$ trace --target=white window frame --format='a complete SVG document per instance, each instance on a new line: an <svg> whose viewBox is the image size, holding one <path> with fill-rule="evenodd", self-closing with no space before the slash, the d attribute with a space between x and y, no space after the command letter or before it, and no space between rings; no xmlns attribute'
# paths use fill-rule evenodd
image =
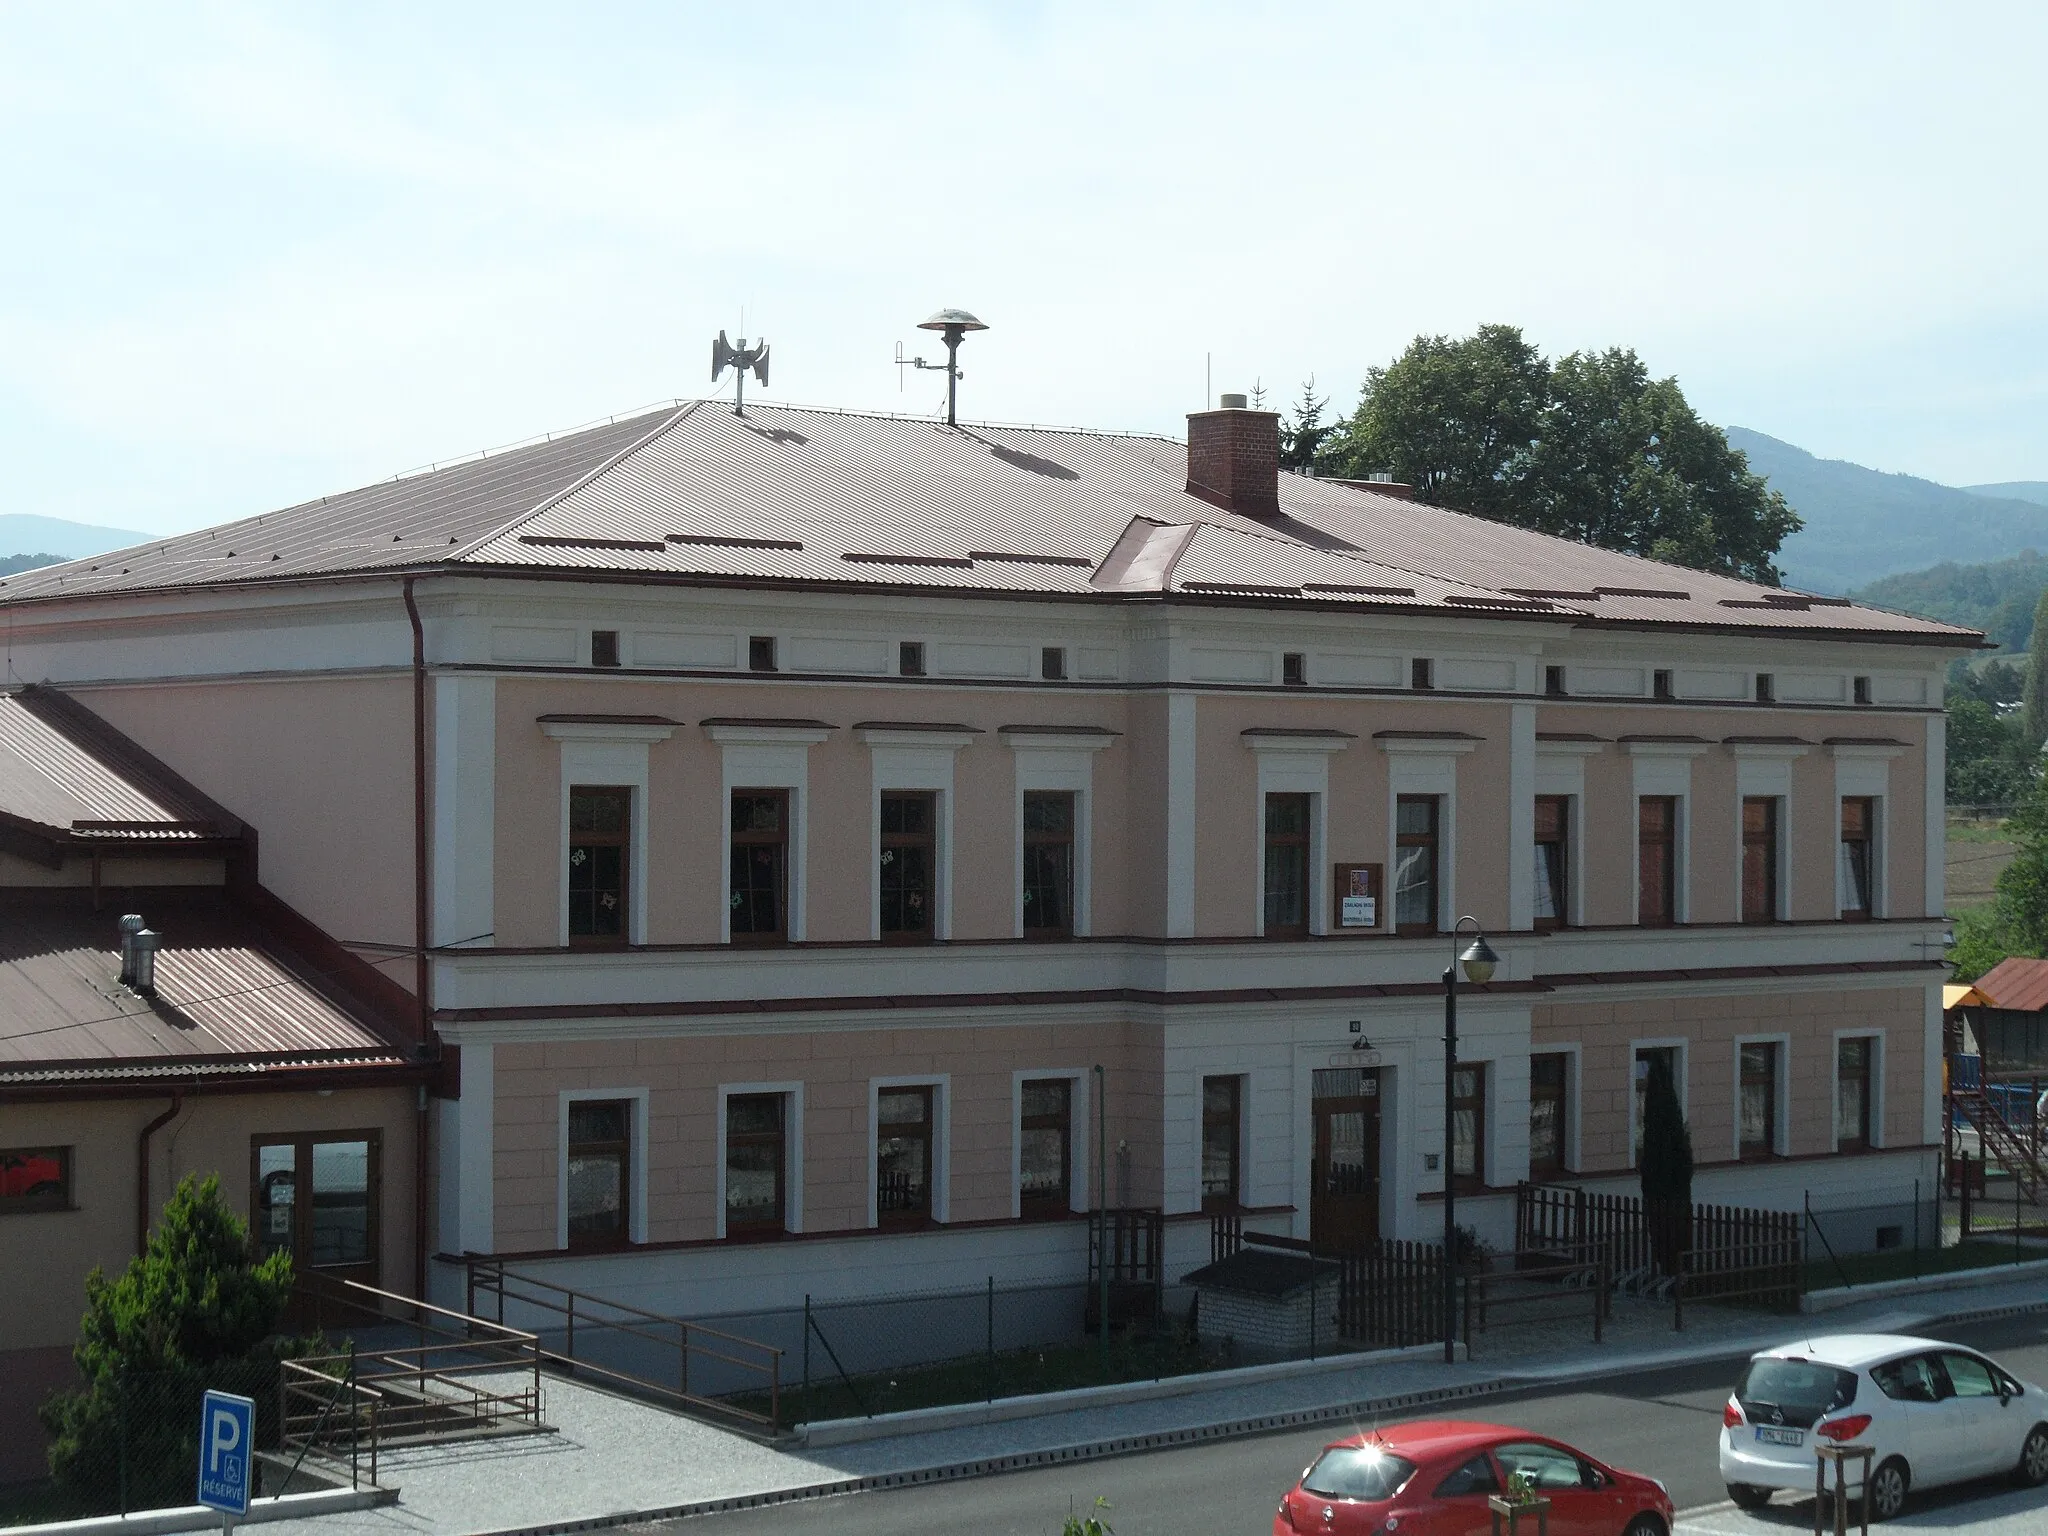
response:
<svg viewBox="0 0 2048 1536"><path fill-rule="evenodd" d="M1727 748L1737 761L1735 816L1735 864L1734 885L1735 911L1739 921L1742 907L1743 801L1753 798L1776 799L1776 885L1774 918L1780 922L1789 921L1792 911L1792 893L1794 828L1793 762L1811 750L1807 745L1738 743Z"/></svg>
<svg viewBox="0 0 2048 1536"><path fill-rule="evenodd" d="M856 732L871 751L869 894L870 940L880 941L880 904L881 800L885 791L930 792L935 798L933 940L942 941L952 937L954 776L956 755L977 732L865 727Z"/></svg>
<svg viewBox="0 0 2048 1536"><path fill-rule="evenodd" d="M1067 1080L1070 1085L1069 1209L1078 1213L1091 1210L1089 1177L1092 1171L1088 1150L1092 1107L1089 1068L1080 1067L1013 1070L1011 1097L1010 1217L1021 1218L1022 1087L1026 1081Z"/></svg>
<svg viewBox="0 0 2048 1536"><path fill-rule="evenodd" d="M1251 1196L1253 1184L1252 1098L1254 1075L1249 1068L1238 1064L1227 1064L1218 1069L1197 1066L1192 1073L1192 1156L1191 1161L1192 1211L1199 1212L1203 1209L1202 1168L1204 1121L1203 1084L1209 1078L1235 1078L1239 1081L1237 1137L1238 1204L1247 1208L1259 1204Z"/></svg>
<svg viewBox="0 0 2048 1536"><path fill-rule="evenodd" d="M883 1089L902 1087L932 1087L932 1134L931 1141L932 1221L944 1225L950 1218L950 1123L951 1073L925 1073L873 1077L868 1081L866 1223L871 1230L880 1228L878 1192L879 1160L879 1095Z"/></svg>
<svg viewBox="0 0 2048 1536"><path fill-rule="evenodd" d="M1690 1124L1689 1104L1691 1039L1681 1036L1635 1038L1630 1042L1627 1057L1628 1075L1625 1083L1627 1110L1627 1138L1624 1148L1627 1169L1638 1168L1635 1145L1638 1131L1635 1084L1639 1054L1642 1050L1676 1048L1678 1064L1677 1090L1682 1114Z"/></svg>
<svg viewBox="0 0 2048 1536"><path fill-rule="evenodd" d="M786 789L789 797L786 879L786 932L789 943L801 942L807 935L807 889L808 747L828 739L830 726L704 725L705 734L722 749L722 791L717 811L720 827L714 889L720 892L720 943L730 943L731 801L735 789Z"/></svg>
<svg viewBox="0 0 2048 1536"><path fill-rule="evenodd" d="M1477 738L1435 737L1416 738L1378 737L1376 743L1389 760L1385 828L1387 929L1392 932L1396 923L1394 880L1397 860L1398 802L1403 795L1434 796L1439 799L1437 930L1446 933L1454 925L1458 908L1456 889L1457 847L1457 760L1482 744Z"/></svg>
<svg viewBox="0 0 2048 1536"><path fill-rule="evenodd" d="M567 858L570 835L570 796L575 787L627 787L631 792L628 856L629 906L626 940L636 946L647 942L648 851L650 844L649 746L669 739L676 728L675 723L634 723L565 719L540 721L542 731L561 748L557 852L558 878L558 944L565 949L569 943L569 872Z"/></svg>
<svg viewBox="0 0 2048 1536"><path fill-rule="evenodd" d="M1887 1032L1883 1028L1849 1027L1834 1031L1827 1065L1829 1144L1831 1150L1839 1155L1841 1148L1835 1132L1835 1115L1839 1076L1839 1043L1845 1039L1866 1039L1872 1042L1869 1091L1870 1120L1868 1144L1872 1152L1886 1147L1885 1128L1885 1090L1888 1061Z"/></svg>
<svg viewBox="0 0 2048 1536"><path fill-rule="evenodd" d="M734 1096L779 1095L786 1099L784 1134L784 1230L795 1235L803 1231L803 1160L804 1082L797 1081L719 1084L717 1091L717 1116L715 1124L714 1205L716 1237L723 1240L727 1235L726 1187L728 1130L727 1101Z"/></svg>
<svg viewBox="0 0 2048 1536"><path fill-rule="evenodd" d="M1023 895L1024 841L1024 800L1027 792L1069 792L1075 796L1073 926L1076 938L1092 934L1092 830L1093 812L1092 767L1094 756L1115 741L1114 733L1015 731L1005 727L1002 740L1012 749L1015 781L1013 820L1013 868L1017 871L1013 892L1013 937L1022 939L1025 929Z"/></svg>
<svg viewBox="0 0 2048 1536"><path fill-rule="evenodd" d="M1875 743L1838 743L1827 748L1835 761L1835 798L1833 850L1836 892L1835 917L1843 908L1840 868L1840 830L1842 802L1851 798L1870 798L1874 803L1871 859L1872 885L1870 917L1874 919L1891 917L1891 883L1889 872L1891 798L1889 792L1889 761L1905 752L1904 746ZM1929 859L1937 857L1938 849L1929 849Z"/></svg>
<svg viewBox="0 0 2048 1536"><path fill-rule="evenodd" d="M1790 1097L1792 1036L1788 1033L1759 1032L1736 1035L1731 1046L1731 1158L1739 1162L1742 1154L1741 1065L1742 1046L1750 1044L1770 1044L1776 1047L1773 1090L1773 1122L1769 1129L1769 1151L1775 1157L1789 1156L1791 1115Z"/></svg>
<svg viewBox="0 0 2048 1536"><path fill-rule="evenodd" d="M1603 751L1603 744L1597 742L1537 740L1533 794L1537 796L1563 796L1568 802L1567 923L1573 927L1584 927L1585 859L1585 760ZM1533 889L1528 896L1533 926ZM1533 855L1533 796L1531 803L1531 831ZM1535 877L1532 857L1531 880Z"/></svg>
<svg viewBox="0 0 2048 1536"><path fill-rule="evenodd" d="M564 1089L558 1091L556 1248L568 1250L568 1205L569 1113L572 1102L624 1100L631 1102L630 1153L627 1231L630 1244L647 1243L647 1158L649 1139L649 1087L622 1087Z"/></svg>
<svg viewBox="0 0 2048 1536"><path fill-rule="evenodd" d="M1709 749L1706 743L1632 742L1622 744L1633 760L1633 797L1630 809L1629 833L1631 856L1629 879L1631 924L1640 926L1640 800L1645 797L1668 796L1677 799L1677 825L1674 830L1673 923L1682 926L1691 920L1690 899L1691 763Z"/></svg>
<svg viewBox="0 0 2048 1536"><path fill-rule="evenodd" d="M1328 777L1330 756L1349 747L1356 738L1344 733L1271 734L1253 731L1242 738L1258 762L1254 823L1256 871L1252 933L1264 937L1265 895L1266 804L1269 794L1305 793L1310 803L1308 933L1319 936L1328 932L1331 872L1328 867Z"/></svg>

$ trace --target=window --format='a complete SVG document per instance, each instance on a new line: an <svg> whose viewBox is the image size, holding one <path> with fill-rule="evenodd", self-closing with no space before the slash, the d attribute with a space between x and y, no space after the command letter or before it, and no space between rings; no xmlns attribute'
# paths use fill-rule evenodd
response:
<svg viewBox="0 0 2048 1536"><path fill-rule="evenodd" d="M1869 797L1851 797L1842 799L1838 865L1839 918L1846 921L1865 921L1874 914L1874 831L1876 824L1876 801Z"/></svg>
<svg viewBox="0 0 2048 1536"><path fill-rule="evenodd" d="M1752 1042L1739 1046L1739 1156L1744 1159L1768 1158L1776 1153L1777 1096L1779 1044L1767 1042Z"/></svg>
<svg viewBox="0 0 2048 1536"><path fill-rule="evenodd" d="M750 671L773 672L778 670L776 639L771 636L750 636L748 643L748 664Z"/></svg>
<svg viewBox="0 0 2048 1536"><path fill-rule="evenodd" d="M1498 1493L1500 1489L1491 1458L1483 1452L1469 1460L1448 1476L1437 1486L1434 1497L1445 1498Z"/></svg>
<svg viewBox="0 0 2048 1536"><path fill-rule="evenodd" d="M1759 703L1773 703L1775 698L1774 674L1758 673L1755 677L1755 701Z"/></svg>
<svg viewBox="0 0 2048 1536"><path fill-rule="evenodd" d="M568 1106L566 1199L568 1244L572 1248L600 1248L626 1243L630 1235L631 1147L632 1101L622 1100L572 1100Z"/></svg>
<svg viewBox="0 0 2048 1536"><path fill-rule="evenodd" d="M1065 649L1061 647L1044 647L1041 651L1041 675L1043 680L1063 680L1067 677Z"/></svg>
<svg viewBox="0 0 2048 1536"><path fill-rule="evenodd" d="M1307 793L1268 793L1265 798L1264 898L1264 935L1269 938L1300 938L1308 935L1311 798Z"/></svg>
<svg viewBox="0 0 2048 1536"><path fill-rule="evenodd" d="M1025 1081L1021 1088L1020 1157L1020 1213L1026 1218L1065 1215L1071 1208L1072 1111L1072 1080L1062 1078Z"/></svg>
<svg viewBox="0 0 2048 1536"><path fill-rule="evenodd" d="M895 791L881 794L879 863L880 933L885 943L929 943L934 936L933 917L936 901L936 793L928 791Z"/></svg>
<svg viewBox="0 0 2048 1536"><path fill-rule="evenodd" d="M1872 704L1872 693L1871 678L1867 676L1855 676L1852 680L1852 700L1855 705L1866 706Z"/></svg>
<svg viewBox="0 0 2048 1536"><path fill-rule="evenodd" d="M1744 797L1742 804L1741 920L1745 923L1766 923L1776 921L1779 915L1779 800L1774 797Z"/></svg>
<svg viewBox="0 0 2048 1536"><path fill-rule="evenodd" d="M1460 1190L1479 1190L1485 1187L1485 1089L1486 1067L1482 1064L1459 1064L1453 1075L1453 1109L1452 1174Z"/></svg>
<svg viewBox="0 0 2048 1536"><path fill-rule="evenodd" d="M331 1137L263 1136L252 1138L252 1232L260 1257L282 1251L291 1255L295 1268L362 1269L373 1279L379 1254L380 1137L375 1131L367 1131Z"/></svg>
<svg viewBox="0 0 2048 1536"><path fill-rule="evenodd" d="M1429 691L1434 689L1433 672L1433 662L1430 658L1411 658L1410 677L1410 688L1417 691Z"/></svg>
<svg viewBox="0 0 2048 1536"><path fill-rule="evenodd" d="M729 932L734 943L778 942L787 938L787 892L789 793L786 789L737 789L732 792L729 911Z"/></svg>
<svg viewBox="0 0 2048 1536"><path fill-rule="evenodd" d="M1567 1052L1534 1053L1530 1058L1530 1179L1560 1178L1566 1173L1567 1103L1570 1058Z"/></svg>
<svg viewBox="0 0 2048 1536"><path fill-rule="evenodd" d="M1675 1046L1638 1048L1635 1059L1634 1076L1632 1163L1639 1160L1643 1146L1648 1090L1653 1073L1660 1069L1669 1077L1682 1108L1684 1101L1682 1072L1679 1048Z"/></svg>
<svg viewBox="0 0 2048 1536"><path fill-rule="evenodd" d="M922 642L907 641L899 643L899 676L924 676L926 671L925 660L925 648Z"/></svg>
<svg viewBox="0 0 2048 1536"><path fill-rule="evenodd" d="M570 793L568 868L569 932L571 943L623 942L629 932L627 908L631 789L623 787L572 787Z"/></svg>
<svg viewBox="0 0 2048 1536"><path fill-rule="evenodd" d="M1931 1403L1939 1401L1945 1394L1946 1384L1942 1382L1931 1355L1916 1355L1874 1367L1870 1371L1871 1377L1885 1396L1898 1401Z"/></svg>
<svg viewBox="0 0 2048 1536"><path fill-rule="evenodd" d="M1543 795L1535 798L1535 858L1534 925L1540 931L1555 930L1569 923L1568 895L1570 796Z"/></svg>
<svg viewBox="0 0 2048 1536"><path fill-rule="evenodd" d="M1653 670L1653 697L1662 700L1670 700L1676 698L1672 671L1665 669Z"/></svg>
<svg viewBox="0 0 2048 1536"><path fill-rule="evenodd" d="M1668 926L1675 922L1678 802L1676 796L1644 796L1639 798L1638 857L1638 923L1643 926Z"/></svg>
<svg viewBox="0 0 2048 1536"><path fill-rule="evenodd" d="M1284 686L1305 686L1307 682L1305 653L1295 652L1283 652L1282 679Z"/></svg>
<svg viewBox="0 0 2048 1536"><path fill-rule="evenodd" d="M32 1147L0 1149L0 1215L67 1210L72 1209L71 1147Z"/></svg>
<svg viewBox="0 0 2048 1536"><path fill-rule="evenodd" d="M1502 1469L1511 1476L1517 1473L1525 1474L1536 1489L1542 1491L1589 1488L1599 1486L1589 1476L1591 1469L1568 1451L1538 1441L1496 1446L1494 1454Z"/></svg>
<svg viewBox="0 0 2048 1536"><path fill-rule="evenodd" d="M591 634L591 663L593 667L615 668L621 666L621 658L618 631L596 630Z"/></svg>
<svg viewBox="0 0 2048 1536"><path fill-rule="evenodd" d="M1394 891L1396 929L1401 934L1436 933L1439 925L1439 843L1440 799L1435 796L1402 795L1397 798Z"/></svg>
<svg viewBox="0 0 2048 1536"><path fill-rule="evenodd" d="M729 1095L726 1100L725 1232L728 1237L761 1236L785 1231L787 1215L786 1168L787 1096L778 1093Z"/></svg>
<svg viewBox="0 0 2048 1536"><path fill-rule="evenodd" d="M1026 791L1023 797L1023 926L1026 939L1065 939L1074 935L1076 795L1070 791Z"/></svg>
<svg viewBox="0 0 2048 1536"><path fill-rule="evenodd" d="M1567 697L1566 670L1562 665L1549 665L1544 668L1544 692L1548 697Z"/></svg>
<svg viewBox="0 0 2048 1536"><path fill-rule="evenodd" d="M1242 1100L1242 1079L1235 1076L1207 1077L1202 1080L1202 1208L1226 1211L1237 1208L1241 1198L1240 1119Z"/></svg>
<svg viewBox="0 0 2048 1536"><path fill-rule="evenodd" d="M1955 1351L1941 1351L1939 1358L1956 1398L1993 1398L2001 1395L2002 1385L1987 1362L1978 1357Z"/></svg>
<svg viewBox="0 0 2048 1536"><path fill-rule="evenodd" d="M1871 1144L1870 1129L1872 1043L1867 1036L1838 1040L1835 1127L1836 1149L1842 1152L1859 1152L1868 1150Z"/></svg>
<svg viewBox="0 0 2048 1536"><path fill-rule="evenodd" d="M931 1086L885 1087L877 1093L877 1208L882 1225L920 1225L930 1220L932 1211L933 1127L934 1091Z"/></svg>

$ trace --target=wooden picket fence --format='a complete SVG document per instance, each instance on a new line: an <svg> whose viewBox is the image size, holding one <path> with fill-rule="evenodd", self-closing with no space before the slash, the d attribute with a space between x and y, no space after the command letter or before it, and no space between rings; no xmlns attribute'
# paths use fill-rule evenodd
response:
<svg viewBox="0 0 2048 1536"><path fill-rule="evenodd" d="M1297 1253L1338 1266L1337 1334L1342 1342L1355 1346L1396 1347L1432 1342L1443 1338L1445 1277L1442 1245L1389 1239L1332 1247L1290 1237L1245 1231L1240 1216L1220 1214L1211 1217L1211 1258L1218 1262L1248 1245Z"/></svg>

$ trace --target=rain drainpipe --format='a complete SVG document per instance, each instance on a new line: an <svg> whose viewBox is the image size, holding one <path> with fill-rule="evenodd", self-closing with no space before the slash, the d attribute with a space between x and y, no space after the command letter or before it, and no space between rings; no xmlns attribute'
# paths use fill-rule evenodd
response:
<svg viewBox="0 0 2048 1536"><path fill-rule="evenodd" d="M428 813L426 770L426 671L423 627L414 594L414 577L403 579L403 595L412 634L414 843L415 847L415 992L418 1011L416 1058L424 1062L431 1053L432 1038L428 928L429 873L427 843ZM414 1166L414 1295L423 1300L426 1287L428 1117L426 1087L421 1084L416 1100Z"/></svg>
<svg viewBox="0 0 2048 1536"><path fill-rule="evenodd" d="M150 1144L154 1134L168 1124L182 1111L185 1089L173 1088L170 1104L160 1115L146 1123L139 1133L137 1152L138 1180L136 1222L136 1249L138 1256L146 1250L151 1211L150 1190Z"/></svg>

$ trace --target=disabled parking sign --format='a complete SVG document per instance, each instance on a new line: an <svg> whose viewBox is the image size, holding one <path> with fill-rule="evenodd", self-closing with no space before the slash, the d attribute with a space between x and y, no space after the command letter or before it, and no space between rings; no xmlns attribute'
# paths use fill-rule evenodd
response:
<svg viewBox="0 0 2048 1536"><path fill-rule="evenodd" d="M255 1403L249 1398L208 1389L204 1398L199 1446L198 1503L234 1516L245 1516L250 1501Z"/></svg>

